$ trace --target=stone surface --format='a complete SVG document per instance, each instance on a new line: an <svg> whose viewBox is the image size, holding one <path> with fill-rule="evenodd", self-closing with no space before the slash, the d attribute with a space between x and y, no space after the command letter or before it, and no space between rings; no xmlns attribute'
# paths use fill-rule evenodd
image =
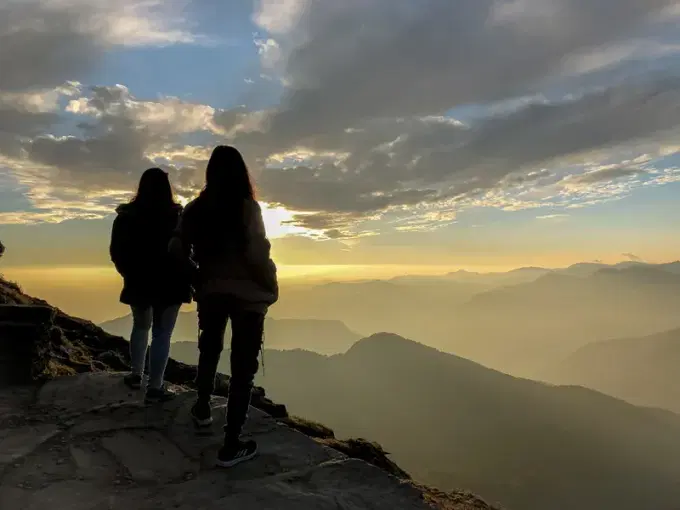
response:
<svg viewBox="0 0 680 510"><path fill-rule="evenodd" d="M44 385L38 393L37 402L39 406L57 408L64 412L82 412L96 407L128 402L135 398L141 398L140 392L133 392L122 383L122 375L113 375L102 372L90 374L86 377L79 376L63 377Z"/></svg>
<svg viewBox="0 0 680 510"><path fill-rule="evenodd" d="M245 433L259 443L259 456L251 461L227 470L214 467L215 454L221 443L226 401L218 397L212 403L215 422L208 431L198 431L190 420L189 411L195 394L181 391L175 400L165 405L144 406L139 403L140 394L126 390L119 375L88 374L58 379L43 386L29 412L45 417L50 423L34 425L21 422L10 428L0 428L0 508L15 510L129 510L176 509L303 510L308 509L331 510L422 510L433 508L415 486L363 461L351 459L303 434L277 422L262 411L251 408ZM0 389L0 402L11 402L5 394L12 389ZM474 508L450 506L457 510Z"/></svg>
<svg viewBox="0 0 680 510"><path fill-rule="evenodd" d="M103 438L101 442L103 447L111 453L125 469L134 481L142 482L169 483L183 478L184 474L192 471L191 461L164 435L157 431L139 430L120 430L110 437Z"/></svg>
<svg viewBox="0 0 680 510"><path fill-rule="evenodd" d="M36 448L44 442L56 435L60 429L54 425L47 424L39 426L29 426L17 429L8 429L0 430L0 467L4 464L11 463L28 455Z"/></svg>

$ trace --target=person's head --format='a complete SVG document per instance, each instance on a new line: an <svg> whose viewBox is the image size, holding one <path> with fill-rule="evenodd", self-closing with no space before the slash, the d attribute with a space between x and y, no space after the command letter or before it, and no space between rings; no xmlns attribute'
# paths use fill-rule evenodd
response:
<svg viewBox="0 0 680 510"><path fill-rule="evenodd" d="M161 209L162 208L171 207L176 204L173 191L171 186L167 172L159 168L150 168L143 173L140 179L136 195L131 202L142 206Z"/></svg>
<svg viewBox="0 0 680 510"><path fill-rule="evenodd" d="M243 157L237 149L231 146L220 145L214 149L207 166L205 190L207 194L218 196L229 199L254 199L254 190L248 169Z"/></svg>

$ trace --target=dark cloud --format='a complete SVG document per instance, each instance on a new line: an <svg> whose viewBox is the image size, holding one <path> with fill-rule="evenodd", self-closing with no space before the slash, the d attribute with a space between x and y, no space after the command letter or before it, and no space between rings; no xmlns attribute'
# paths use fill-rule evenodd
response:
<svg viewBox="0 0 680 510"><path fill-rule="evenodd" d="M546 78L559 72L566 58L623 40L646 26L650 16L677 2L673 0L606 0L595 2L588 0L434 0L415 2L411 0L350 0L346 1L322 0L311 2L298 2L304 7L299 24L279 38L286 57L286 77L290 86L277 115L273 117L271 129L282 139L294 143L315 133L333 132L356 125L367 119L386 117L403 117L441 113L457 105L483 102L522 94Z"/></svg>
<svg viewBox="0 0 680 510"><path fill-rule="evenodd" d="M43 133L57 121L58 117L56 114L47 112L28 112L24 110L7 107L0 107L0 153L10 157L16 158L21 156L21 145L20 138L37 136Z"/></svg>
<svg viewBox="0 0 680 510"><path fill-rule="evenodd" d="M667 136L680 126L680 79L662 78L639 83L622 85L562 102L529 104L511 113L486 119L468 128L436 118L417 123L382 122L372 124L370 128L340 137L335 150L350 153L349 157L337 163L264 170L260 182L266 198L288 205L297 210L343 212L362 216L393 206L432 202L453 197L478 196L487 190L537 181L551 177L550 172L542 167L558 160L603 149L610 149L660 136ZM572 178L568 182L582 184L608 181L640 173L641 169L628 166L609 166ZM331 139L315 137L310 146L333 150ZM366 139L378 144L365 144Z"/></svg>
<svg viewBox="0 0 680 510"><path fill-rule="evenodd" d="M65 3L53 4L28 0L23 2L3 2L0 6L0 84L0 90L21 90L37 88L50 88L80 75L83 71L91 69L99 61L106 47L102 40L94 34L83 31L82 27L96 12L86 3Z"/></svg>

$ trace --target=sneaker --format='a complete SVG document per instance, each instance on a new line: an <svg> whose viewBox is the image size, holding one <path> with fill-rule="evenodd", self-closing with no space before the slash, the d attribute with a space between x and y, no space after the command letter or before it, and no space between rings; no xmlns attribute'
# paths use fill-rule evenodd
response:
<svg viewBox="0 0 680 510"><path fill-rule="evenodd" d="M157 403L161 403L169 401L176 397L176 393L164 387L159 388L147 388L145 396L145 404Z"/></svg>
<svg viewBox="0 0 680 510"><path fill-rule="evenodd" d="M139 390L142 385L142 376L137 374L131 373L124 376L123 381L125 385L134 390Z"/></svg>
<svg viewBox="0 0 680 510"><path fill-rule="evenodd" d="M226 468L232 467L238 464L253 459L258 453L257 443L251 440L249 441L238 441L230 446L225 445L219 450L216 463L218 466Z"/></svg>
<svg viewBox="0 0 680 510"><path fill-rule="evenodd" d="M197 401L192 407L190 412L193 420L196 426L201 427L206 427L211 425L213 421L211 410L210 401L197 400Z"/></svg>

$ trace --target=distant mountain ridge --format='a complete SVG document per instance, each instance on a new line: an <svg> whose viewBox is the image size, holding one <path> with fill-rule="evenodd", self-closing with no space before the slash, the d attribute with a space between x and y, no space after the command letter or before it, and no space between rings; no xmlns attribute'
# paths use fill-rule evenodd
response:
<svg viewBox="0 0 680 510"><path fill-rule="evenodd" d="M360 335L350 330L342 321L336 320L302 319L279 319L267 318L265 322L265 340L267 347L277 349L305 349L322 354L334 354L347 351L355 341L361 339ZM194 311L180 312L173 335L173 341L180 342L192 341L196 343L198 334L197 325L197 313ZM109 333L128 338L132 327L132 316L128 315L103 323L99 326Z"/></svg>
<svg viewBox="0 0 680 510"><path fill-rule="evenodd" d="M359 338L382 332L392 332L445 351L454 353L506 372L527 377L539 378L545 369L590 342L625 336L641 336L680 327L680 318L675 305L680 299L680 262L658 264L626 261L618 264L584 263L556 270L533 267L521 268L507 273L481 274L461 272L440 276L401 276L388 281L381 280L290 285L282 289L282 299L270 309L269 317L277 322L268 322L266 344L270 349L305 349L328 355L344 352ZM182 315L174 339L194 341L197 335L195 317ZM125 336L129 335L130 324L114 331Z"/></svg>
<svg viewBox="0 0 680 510"><path fill-rule="evenodd" d="M680 328L648 336L614 339L591 343L581 348L560 362L546 370L544 378L549 381L560 384L576 384L591 388L635 404L663 408L680 413L680 378L678 368L680 364Z"/></svg>

